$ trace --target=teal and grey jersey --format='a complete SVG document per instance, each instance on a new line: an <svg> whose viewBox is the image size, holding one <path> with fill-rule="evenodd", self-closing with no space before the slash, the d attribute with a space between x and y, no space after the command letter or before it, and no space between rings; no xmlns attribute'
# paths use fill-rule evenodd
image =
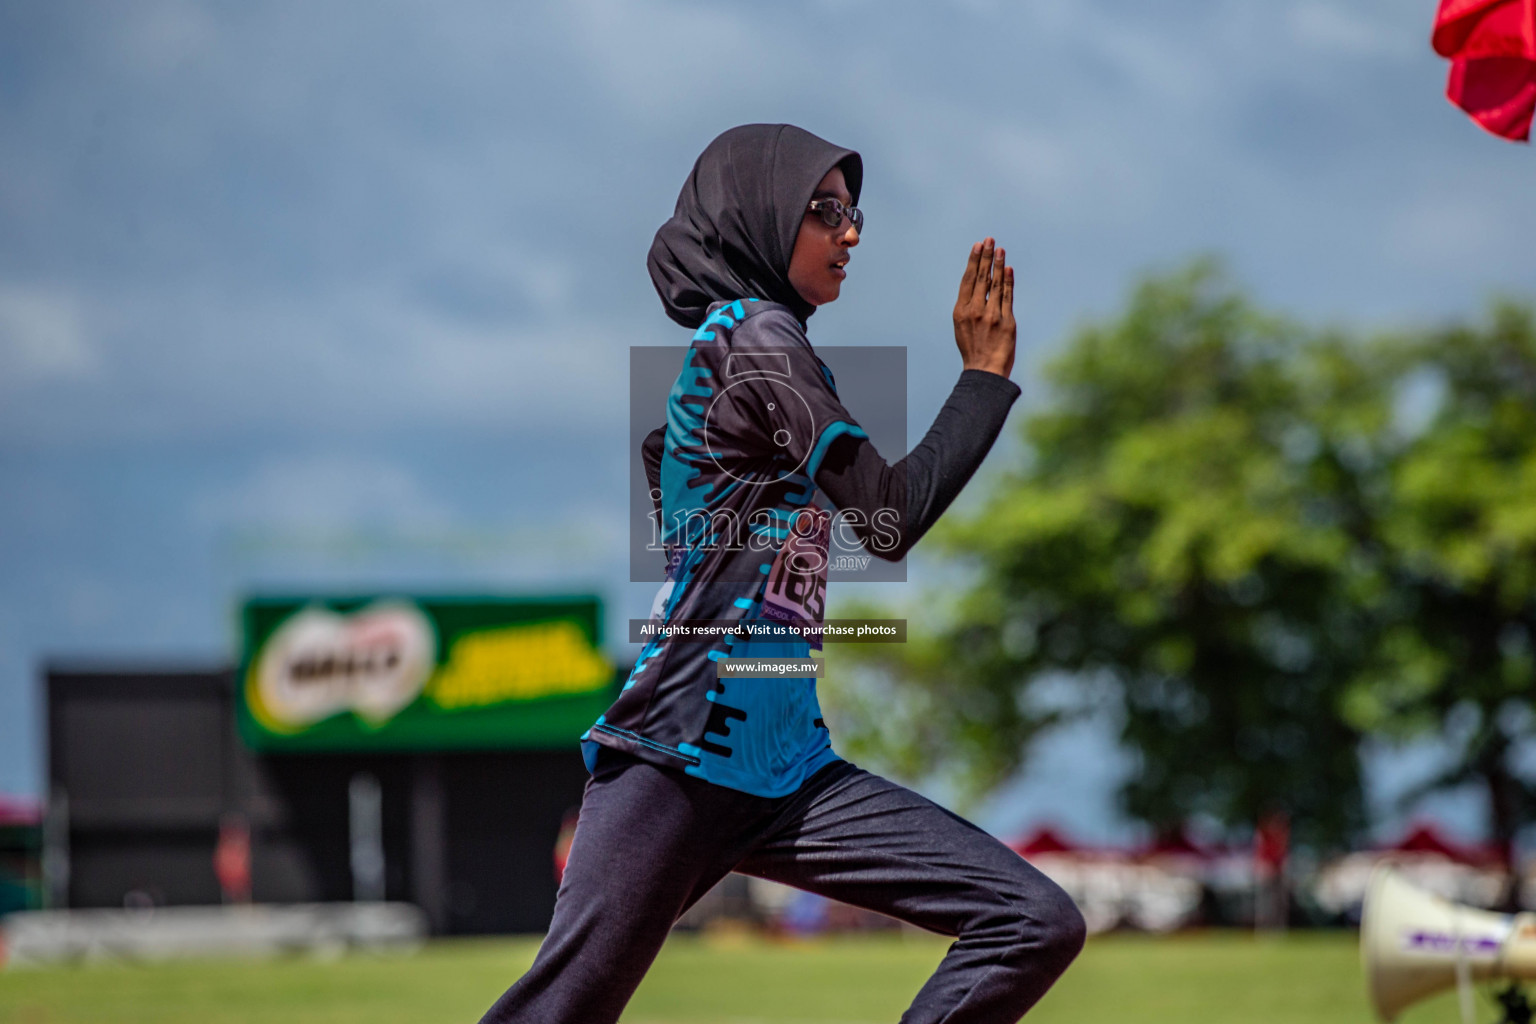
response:
<svg viewBox="0 0 1536 1024"><path fill-rule="evenodd" d="M798 320L781 305L749 299L716 305L695 335L668 401L663 447L650 484L659 492L662 542L672 555L669 591L661 610L662 621L707 620L715 622L820 621L824 611L826 579L825 512L815 505L815 475L837 438L866 436L838 399L833 376L814 353ZM616 702L586 737L726 786L764 797L791 793L813 772L836 759L818 704L814 678L717 680L715 662L724 657L806 658L810 648L806 641L749 639L726 634L707 641L656 638L646 645ZM797 545L814 545L819 538L823 548L794 557Z"/></svg>
<svg viewBox="0 0 1536 1024"><path fill-rule="evenodd" d="M785 305L745 299L710 306L668 399L666 426L647 438L644 455L672 578L656 613L664 624L686 620L736 623L821 622L825 609L829 522L821 494L872 556L897 561L929 529L974 473L995 440L1020 389L1005 377L977 370L964 371L922 442L895 465L887 464L840 401L833 376L812 350L802 325ZM807 642L719 637L708 642L664 636L647 643L616 702L584 737L589 756L597 743L757 796L780 796L794 791L815 771L837 759L819 709L814 678L718 680L715 662L726 657L807 657Z"/></svg>

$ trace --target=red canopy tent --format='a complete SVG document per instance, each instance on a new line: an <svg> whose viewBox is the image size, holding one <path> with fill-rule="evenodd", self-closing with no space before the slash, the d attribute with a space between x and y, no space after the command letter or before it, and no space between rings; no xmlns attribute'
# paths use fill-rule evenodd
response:
<svg viewBox="0 0 1536 1024"><path fill-rule="evenodd" d="M1187 829L1182 826L1160 834L1137 852L1138 859L1187 858L1202 861L1210 861L1221 855L1223 851L1199 843L1192 839Z"/></svg>
<svg viewBox="0 0 1536 1024"><path fill-rule="evenodd" d="M1390 852L1440 856L1459 864L1477 867L1493 867L1503 864L1503 858L1496 848L1479 845L1463 845L1449 839L1432 823L1420 822L1411 826L1402 840L1386 848Z"/></svg>
<svg viewBox="0 0 1536 1024"><path fill-rule="evenodd" d="M0 794L0 826L32 826L41 823L42 813L39 802L31 799Z"/></svg>
<svg viewBox="0 0 1536 1024"><path fill-rule="evenodd" d="M1032 856L1047 854L1070 854L1086 852L1084 848L1067 840L1064 836L1051 826L1041 826L1027 836L1008 842L1008 846L1026 859Z"/></svg>

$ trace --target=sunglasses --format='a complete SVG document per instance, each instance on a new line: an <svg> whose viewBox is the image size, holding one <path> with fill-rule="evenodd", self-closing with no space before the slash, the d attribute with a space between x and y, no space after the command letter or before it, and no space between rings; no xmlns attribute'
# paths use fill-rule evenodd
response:
<svg viewBox="0 0 1536 1024"><path fill-rule="evenodd" d="M832 228L840 227L846 218L851 221L856 232L862 233L864 218L863 212L855 207L845 206L836 198L822 198L810 200L808 212L818 214L822 222Z"/></svg>

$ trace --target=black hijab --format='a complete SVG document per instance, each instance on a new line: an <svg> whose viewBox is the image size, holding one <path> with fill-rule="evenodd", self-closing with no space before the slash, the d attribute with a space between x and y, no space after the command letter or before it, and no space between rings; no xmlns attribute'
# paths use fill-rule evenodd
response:
<svg viewBox="0 0 1536 1024"><path fill-rule="evenodd" d="M857 152L836 146L795 126L784 124L757 124L734 127L712 141L697 161L678 198L674 214L657 232L648 257L649 272L669 318L690 329L702 324L709 304L752 296L784 304L803 322L816 308L801 298L788 279L789 263L806 208L822 178L835 166L842 166L850 194L857 204L862 182L862 160Z"/></svg>

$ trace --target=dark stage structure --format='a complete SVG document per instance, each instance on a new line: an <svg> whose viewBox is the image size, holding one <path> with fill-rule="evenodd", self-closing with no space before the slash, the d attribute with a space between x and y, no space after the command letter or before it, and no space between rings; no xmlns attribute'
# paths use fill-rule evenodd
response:
<svg viewBox="0 0 1536 1024"><path fill-rule="evenodd" d="M51 906L83 908L221 903L232 899L279 903L381 899L419 904L438 934L538 932L548 925L556 890L554 853L562 827L579 803L586 776L573 731L565 743L542 749L254 751L237 731L239 669L217 666L191 670L57 665L45 669L49 790L43 856Z"/></svg>

